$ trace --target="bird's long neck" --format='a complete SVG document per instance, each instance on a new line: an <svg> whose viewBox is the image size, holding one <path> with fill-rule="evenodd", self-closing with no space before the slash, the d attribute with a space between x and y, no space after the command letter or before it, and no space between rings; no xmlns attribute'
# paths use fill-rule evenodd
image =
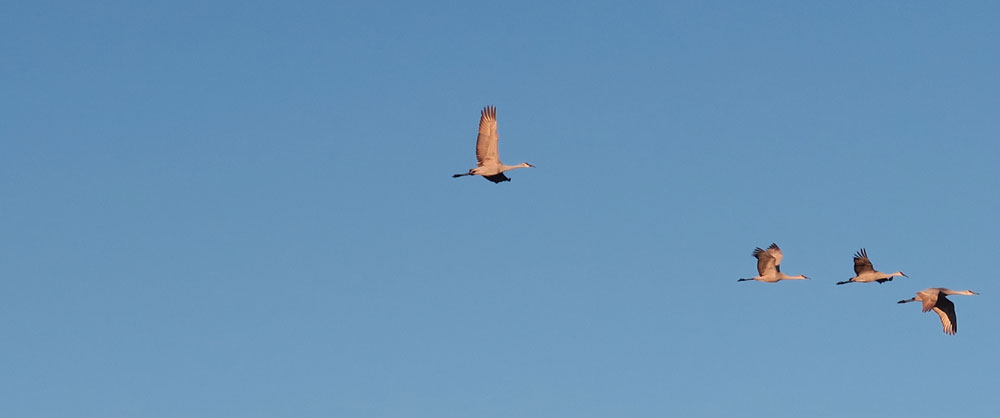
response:
<svg viewBox="0 0 1000 418"><path fill-rule="evenodd" d="M502 168L502 171L507 171L520 168L531 167L526 163L521 163L521 164L510 166L505 164L501 164Z"/></svg>
<svg viewBox="0 0 1000 418"><path fill-rule="evenodd" d="M943 293L949 295L975 295L978 294L969 290L961 291L946 290L941 293Z"/></svg>
<svg viewBox="0 0 1000 418"><path fill-rule="evenodd" d="M887 275L887 277L897 277L895 276L901 277L905 277L905 275L900 271L898 271Z"/></svg>
<svg viewBox="0 0 1000 418"><path fill-rule="evenodd" d="M803 275L792 276L788 276L783 273L778 273L780 274L782 279L785 280L791 280L806 279L808 278Z"/></svg>

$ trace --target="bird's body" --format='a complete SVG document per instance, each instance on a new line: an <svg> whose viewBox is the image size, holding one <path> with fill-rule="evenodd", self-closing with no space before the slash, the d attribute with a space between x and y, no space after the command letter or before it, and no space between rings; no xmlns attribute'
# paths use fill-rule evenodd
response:
<svg viewBox="0 0 1000 418"><path fill-rule="evenodd" d="M739 279L738 281L747 281L754 280L769 283L775 283L782 280L791 280L808 279L805 275L789 276L780 271L780 266L783 256L781 249L773 242L766 250L756 247L752 254L758 260L757 267L759 273L757 277Z"/></svg>
<svg viewBox="0 0 1000 418"><path fill-rule="evenodd" d="M910 299L897 301L897 303L905 303L919 301L922 303L922 312L926 312L933 309L940 318L943 328L943 330L946 334L953 335L957 332L957 320L956 313L953 302L947 299L946 295L975 295L979 294L970 290L961 291L957 291L945 288L929 288L916 293L916 297Z"/></svg>
<svg viewBox="0 0 1000 418"><path fill-rule="evenodd" d="M496 111L494 106L488 106L482 110L476 147L477 167L470 170L466 173L455 174L451 177L458 177L472 175L479 175L494 183L498 183L511 180L503 173L514 169L534 166L526 162L512 166L504 164L500 161L498 154L498 141Z"/></svg>
<svg viewBox="0 0 1000 418"><path fill-rule="evenodd" d="M887 281L891 281L893 277L899 276L908 277L903 272L899 271L888 274L874 270L873 266L867 255L866 250L862 247L854 256L854 269L856 276L844 281L835 283L838 285L854 282L862 283L877 282L881 284Z"/></svg>

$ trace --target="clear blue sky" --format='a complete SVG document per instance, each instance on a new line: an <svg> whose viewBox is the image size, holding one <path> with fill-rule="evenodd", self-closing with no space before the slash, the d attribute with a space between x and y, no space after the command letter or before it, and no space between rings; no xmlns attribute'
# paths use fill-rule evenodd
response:
<svg viewBox="0 0 1000 418"><path fill-rule="evenodd" d="M997 2L353 2L55 2L8 2L0 13L0 319L0 415L14 417L740 417L990 416L995 414L1000 323L996 322L1000 137L1000 31ZM498 107L501 157L508 163L531 162L538 167L514 171L508 184L448 176L472 168L479 110L490 103ZM945 336L935 315L895 302L934 286L978 290L982 296L957 297L959 335ZM773 284L735 281L756 274L751 249L773 242L785 249L784 272L814 279ZM910 274L885 285L833 285L853 275L851 255L866 246L877 269Z"/></svg>

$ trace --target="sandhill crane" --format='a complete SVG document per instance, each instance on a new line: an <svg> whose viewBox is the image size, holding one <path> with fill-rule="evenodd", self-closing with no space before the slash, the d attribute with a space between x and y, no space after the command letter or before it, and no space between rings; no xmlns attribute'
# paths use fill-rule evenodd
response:
<svg viewBox="0 0 1000 418"><path fill-rule="evenodd" d="M971 290L957 291L945 288L929 288L922 291L918 292L916 297L910 299L897 301L897 303L905 303L917 301L922 302L922 312L926 312L933 309L940 318L943 328L943 330L946 334L953 335L957 332L957 319L954 304L944 295L979 295Z"/></svg>
<svg viewBox="0 0 1000 418"><path fill-rule="evenodd" d="M854 269L856 276L851 278L846 281L836 282L837 286L853 282L865 283L870 282L877 282L881 284L887 281L892 281L892 277L898 276L909 277L900 271L889 274L884 273L874 270L873 266L867 255L866 250L862 247L854 256Z"/></svg>
<svg viewBox="0 0 1000 418"><path fill-rule="evenodd" d="M792 276L788 276L780 272L780 264L783 257L781 249L773 242L766 251L758 247L751 254L758 259L757 267L759 276L751 278L742 278L737 281L746 281L755 280L770 283L774 283L783 280L808 279L805 275Z"/></svg>
<svg viewBox="0 0 1000 418"><path fill-rule="evenodd" d="M467 173L453 174L452 178L471 175L480 175L492 182L497 183L511 180L503 173L514 169L534 166L526 162L512 166L506 165L501 162L498 155L498 140L496 114L495 106L488 106L482 109L476 149L478 163L476 168L470 169Z"/></svg>

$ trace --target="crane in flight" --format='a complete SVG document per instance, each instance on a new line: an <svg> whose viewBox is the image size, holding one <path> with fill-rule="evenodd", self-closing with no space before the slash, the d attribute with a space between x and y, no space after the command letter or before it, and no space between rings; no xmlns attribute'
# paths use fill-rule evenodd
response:
<svg viewBox="0 0 1000 418"><path fill-rule="evenodd" d="M957 331L957 318L954 303L947 298L946 295L979 295L971 290L957 291L945 288L929 288L922 291L918 292L914 298L898 301L899 304L918 301L922 302L922 312L926 312L933 309L940 318L943 328L944 333L954 335Z"/></svg>
<svg viewBox="0 0 1000 418"><path fill-rule="evenodd" d="M514 169L534 166L526 162L512 166L504 164L500 161L498 154L498 140L496 114L496 107L488 106L482 109L476 148L476 154L478 163L476 168L470 169L467 173L453 174L453 178L472 175L479 175L495 183L511 181L504 173Z"/></svg>
<svg viewBox="0 0 1000 418"><path fill-rule="evenodd" d="M808 279L805 275L789 276L780 271L780 264L783 257L781 249L773 242L766 250L756 247L752 254L758 260L757 264L758 276L750 278L741 278L737 280L741 282L753 280L770 283L775 283L782 280Z"/></svg>
<svg viewBox="0 0 1000 418"><path fill-rule="evenodd" d="M854 269L856 276L851 278L846 281L836 282L837 286L853 282L863 283L876 282L881 284L887 281L892 281L892 278L896 276L909 277L900 271L888 274L874 270L873 266L864 248L861 248L854 256Z"/></svg>

